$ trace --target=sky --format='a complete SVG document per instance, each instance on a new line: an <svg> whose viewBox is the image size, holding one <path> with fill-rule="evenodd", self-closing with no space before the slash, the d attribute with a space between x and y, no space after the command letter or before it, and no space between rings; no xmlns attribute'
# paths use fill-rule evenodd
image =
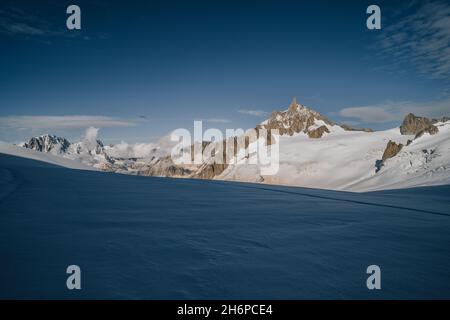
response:
<svg viewBox="0 0 450 320"><path fill-rule="evenodd" d="M193 129L193 120L203 120L205 128L251 128L265 119L272 111L286 109L294 95L299 102L338 122L380 130L397 126L407 112L412 112L431 117L450 115L450 3L446 1L257 1L244 0L174 1L62 1L16 1L2 0L0 7L0 140L15 142L25 141L32 136L49 133L77 140L89 126L100 128L99 135L105 143L153 141L177 128ZM81 30L67 30L66 25L66 7L76 3L81 9ZM370 30L366 27L367 7L375 3L381 8L381 30Z"/></svg>

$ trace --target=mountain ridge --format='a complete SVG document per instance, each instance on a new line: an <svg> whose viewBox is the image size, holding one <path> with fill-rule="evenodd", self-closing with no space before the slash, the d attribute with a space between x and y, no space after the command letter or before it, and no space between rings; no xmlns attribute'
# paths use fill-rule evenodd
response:
<svg viewBox="0 0 450 320"><path fill-rule="evenodd" d="M257 125L255 129L265 129L268 133L267 137L260 136L249 138L244 145L230 153L224 147L223 152L226 163L217 163L212 157L206 157L201 164L176 165L170 155L169 148L152 147L151 151L146 157L120 157L113 153L115 146L104 146L100 139L92 138L73 143L62 137L47 135L31 138L23 147L41 152L45 152L76 160L104 171L150 176L227 180L310 187L317 188L358 191L375 190L382 185L401 186L397 179L406 172L405 179L413 184L411 177L418 177L417 184L450 183L450 148L446 141L450 134L450 118L431 119L408 114L398 128L382 131L373 131L369 129L355 129L330 120L316 111L298 103L295 98L285 111L273 111L269 118ZM260 174L261 166L246 164L246 160L251 160L253 156L250 150L260 138L271 150L272 140L272 132L278 129L280 136L280 170L275 176L265 176ZM216 152L224 141L202 144L202 151ZM389 172L392 180L398 181L392 185L385 172ZM236 137L227 140L236 145ZM424 175L436 177L431 180ZM423 149L417 150L418 144Z"/></svg>

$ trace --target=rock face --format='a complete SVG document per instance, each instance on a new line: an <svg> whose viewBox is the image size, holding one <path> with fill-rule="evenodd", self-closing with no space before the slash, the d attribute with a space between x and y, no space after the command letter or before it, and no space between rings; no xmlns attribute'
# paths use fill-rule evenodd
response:
<svg viewBox="0 0 450 320"><path fill-rule="evenodd" d="M256 129L262 128L268 130L277 129L280 135L287 135L291 136L295 133L303 132L307 133L309 127L314 125L316 120L320 120L324 123L331 126L335 124L331 121L321 115L321 114L302 105L297 103L295 97L287 111L274 111L268 119L256 127Z"/></svg>
<svg viewBox="0 0 450 320"><path fill-rule="evenodd" d="M145 170L140 170L139 175L149 176L172 177L188 177L193 173L188 169L174 164L170 157L170 156L160 159L156 160L156 162L150 166Z"/></svg>
<svg viewBox="0 0 450 320"><path fill-rule="evenodd" d="M323 137L325 133L330 133L330 127L337 125L319 113L300 104L294 99L286 111L274 111L268 119L255 127L256 131L256 135L247 136L242 145L242 140L238 146L237 137L229 138L228 145L234 145L233 152L227 149L226 141L216 142L211 143L206 141L202 142L201 149L204 155L211 155L206 157L201 164L183 165L178 165L174 164L170 156L162 157L151 162L148 167L139 171L139 175L159 176L182 177L205 179L212 179L223 173L228 167L229 160L235 156L241 149L246 149L260 137L261 132L257 129L263 129L267 130L267 136L264 138L267 145L271 145L274 141L272 134L272 130L277 129L280 135L291 135L302 132L306 134L309 138L316 139ZM213 157L221 148L224 162L217 163ZM341 128L347 131L363 131L370 132L370 129L353 129L347 126L341 126ZM194 145L191 145L191 160L194 160Z"/></svg>
<svg viewBox="0 0 450 320"><path fill-rule="evenodd" d="M206 157L201 164L197 164L193 163L188 165L179 164L175 164L171 157L172 156L166 156L156 159L149 164L147 168L139 170L139 175L150 176L173 177L179 177L203 179L212 179L223 172L228 165L226 163L235 154L228 154L227 152L225 140L217 142L202 141L201 148L202 155ZM217 163L216 162L213 156L222 147L222 156L225 163ZM191 145L191 161L195 160L194 154L195 150L194 145ZM228 142L232 143L234 139Z"/></svg>
<svg viewBox="0 0 450 320"><path fill-rule="evenodd" d="M419 131L416 135L414 139L420 138L424 133L430 133L428 134L433 135L439 132L439 130L436 126L432 125L429 126Z"/></svg>
<svg viewBox="0 0 450 320"><path fill-rule="evenodd" d="M219 175L227 168L228 164L224 164L214 163L212 164L205 164L192 176L193 178L206 179L213 179L215 176Z"/></svg>
<svg viewBox="0 0 450 320"><path fill-rule="evenodd" d="M268 119L257 126L256 127L257 130L263 128L269 131L276 128L281 136L286 135L292 136L293 134L303 132L311 138L320 138L325 132L329 133L329 127L337 125L335 122L330 120L319 113L304 106L298 103L295 98L294 98L288 109L284 111L274 111ZM368 128L356 129L346 125L339 125L338 126L347 131L356 131L373 132L373 130Z"/></svg>
<svg viewBox="0 0 450 320"><path fill-rule="evenodd" d="M418 117L411 113L409 113L404 119L402 124L400 127L400 131L402 135L416 135L420 132L432 132L436 133L437 127L433 126L433 121L425 117Z"/></svg>
<svg viewBox="0 0 450 320"><path fill-rule="evenodd" d="M107 154L102 141L97 139L93 141L83 141L74 143L70 143L67 139L53 135L46 134L40 136L31 138L28 142L23 144L23 147L41 152L47 152L63 156L70 159L77 159L84 163L106 171L115 171L123 168L114 165L114 159Z"/></svg>
<svg viewBox="0 0 450 320"><path fill-rule="evenodd" d="M30 141L22 145L26 148L42 152L65 153L71 145L67 139L53 135L46 134L38 137L34 137L29 140Z"/></svg>
<svg viewBox="0 0 450 320"><path fill-rule="evenodd" d="M330 133L330 132L327 126L323 125L315 129L309 130L307 133L310 138L320 138L322 137L324 133Z"/></svg>
<svg viewBox="0 0 450 320"><path fill-rule="evenodd" d="M375 164L376 169L375 173L376 172L380 171L384 164L386 160L395 156L400 152L404 145L400 143L398 144L391 140L387 143L387 145L382 156L382 160L377 160Z"/></svg>
<svg viewBox="0 0 450 320"><path fill-rule="evenodd" d="M387 145L382 157L382 161L384 161L395 156L396 155L400 152L403 146L400 142L400 144L395 143L395 142L390 140Z"/></svg>

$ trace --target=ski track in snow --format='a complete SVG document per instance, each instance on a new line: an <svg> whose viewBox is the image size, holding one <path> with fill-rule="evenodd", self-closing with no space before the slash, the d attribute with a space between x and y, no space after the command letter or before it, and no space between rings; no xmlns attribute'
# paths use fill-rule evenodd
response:
<svg viewBox="0 0 450 320"><path fill-rule="evenodd" d="M405 210L413 211L432 214L450 217L450 214L446 213L439 212L427 210L419 209L408 207L399 206L384 204L353 200L334 197L330 197L298 192L292 191L282 190L271 188L256 186L242 185L237 184L233 185L243 188L251 188L255 189L260 190L290 194L316 198L327 200L341 201L346 202L365 205L398 209Z"/></svg>

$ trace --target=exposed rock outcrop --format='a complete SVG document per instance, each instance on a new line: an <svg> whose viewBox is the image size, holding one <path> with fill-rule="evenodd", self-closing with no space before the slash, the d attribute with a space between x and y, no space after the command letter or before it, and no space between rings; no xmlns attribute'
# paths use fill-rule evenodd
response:
<svg viewBox="0 0 450 320"><path fill-rule="evenodd" d="M386 160L395 156L400 152L403 147L403 144L399 143L399 144L391 140L387 143L387 145L382 156L382 160L377 160L375 164L376 170L376 172L380 171Z"/></svg>
<svg viewBox="0 0 450 320"><path fill-rule="evenodd" d="M404 119L400 127L400 131L402 135L416 135L421 132L432 132L436 133L437 127L433 126L433 121L425 117L420 117L413 114L409 113Z"/></svg>
<svg viewBox="0 0 450 320"><path fill-rule="evenodd" d="M34 150L42 152L48 152L53 151L59 153L63 153L67 151L71 144L67 139L53 135L46 134L38 137L33 137L26 143L24 143L23 147Z"/></svg>
<svg viewBox="0 0 450 320"><path fill-rule="evenodd" d="M212 179L216 176L221 174L227 167L228 162L236 153L236 147L237 143L235 138L229 138L231 139L215 142L203 141L201 145L201 155L203 163L195 163L196 160L194 155L195 149L194 145L191 145L191 158L192 164L185 165L183 164L175 164L170 155L156 159L143 170L139 170L139 175L150 176L184 177L189 178L208 179ZM226 141L231 144L234 144L234 153L228 152ZM222 157L218 164L215 159L215 155Z"/></svg>
<svg viewBox="0 0 450 320"><path fill-rule="evenodd" d="M173 177L189 177L192 173L192 171L180 165L175 164L172 160L170 156L166 156L155 160L144 170L141 169L138 174L140 175L147 176Z"/></svg>
<svg viewBox="0 0 450 320"><path fill-rule="evenodd" d="M214 143L209 144L205 147L204 154L206 154L207 159L204 159L205 162L200 166L192 176L193 178L208 179L212 179L216 176L219 175L226 169L231 158L234 157L237 151L237 140L234 138L229 138L231 139L221 141ZM227 147L227 142L231 146L233 146L233 152L228 152ZM215 160L215 155L219 156L220 160L218 164Z"/></svg>
<svg viewBox="0 0 450 320"><path fill-rule="evenodd" d="M383 154L382 159L384 161L388 159L393 157L399 153L403 147L403 144L400 143L398 144L393 141L390 140L387 145L385 149Z"/></svg>
<svg viewBox="0 0 450 320"><path fill-rule="evenodd" d="M335 124L317 112L297 103L296 99L294 98L287 111L274 111L268 119L256 127L257 130L261 128L268 130L277 129L280 135L288 135L292 136L293 134L302 132L307 133L310 126L314 125L317 120L321 120L324 123L331 126Z"/></svg>
<svg viewBox="0 0 450 320"><path fill-rule="evenodd" d="M122 166L115 165L115 160L106 153L105 148L101 140L95 139L92 141L84 140L80 142L70 143L67 139L47 134L31 138L28 142L23 144L23 147L42 152L49 152L55 154L61 155L68 158L77 158L86 164L91 165L102 170L109 171L114 171L123 169Z"/></svg>
<svg viewBox="0 0 450 320"><path fill-rule="evenodd" d="M419 131L416 135L414 139L420 138L424 133L430 133L428 134L433 135L439 132L439 130L436 126L432 125L430 125L425 128Z"/></svg>
<svg viewBox="0 0 450 320"><path fill-rule="evenodd" d="M323 125L315 129L307 131L308 136L311 138L320 138L322 137L324 133L330 133L330 132L327 126Z"/></svg>
<svg viewBox="0 0 450 320"><path fill-rule="evenodd" d="M215 163L211 164L205 164L192 176L193 178L206 179L212 179L216 176L220 175L227 167L229 165L225 164L222 164Z"/></svg>
<svg viewBox="0 0 450 320"><path fill-rule="evenodd" d="M337 125L336 123L330 120L319 113L304 106L305 105L298 104L294 96L294 98L288 109L284 111L274 111L268 119L257 126L256 129L263 128L270 131L276 128L281 136L286 135L292 136L293 134L303 132L311 138L320 138L325 132L329 132L329 127ZM347 131L356 131L373 132L373 129L363 128L361 129L353 128L347 125L338 125L343 129ZM323 128L316 130L319 128L309 129L310 127L319 124L319 127L326 127L328 131Z"/></svg>

